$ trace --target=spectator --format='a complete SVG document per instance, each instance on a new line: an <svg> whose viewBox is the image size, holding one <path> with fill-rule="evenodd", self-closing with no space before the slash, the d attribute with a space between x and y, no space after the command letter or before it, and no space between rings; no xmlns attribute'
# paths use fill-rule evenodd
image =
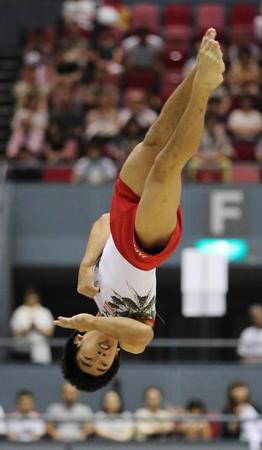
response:
<svg viewBox="0 0 262 450"><path fill-rule="evenodd" d="M1 405L0 406L0 439L6 435L6 427L5 414L3 409Z"/></svg>
<svg viewBox="0 0 262 450"><path fill-rule="evenodd" d="M61 129L56 121L50 121L46 134L44 149L44 153L48 163L53 164L63 163L67 163L76 160L79 154L79 143L77 138L73 136L71 137L66 135Z"/></svg>
<svg viewBox="0 0 262 450"><path fill-rule="evenodd" d="M8 142L6 155L9 159L24 160L29 160L41 156L43 149L45 132L48 121L48 116L46 108L46 102L34 96L25 99L22 107L17 110L13 118L12 125L12 133Z"/></svg>
<svg viewBox="0 0 262 450"><path fill-rule="evenodd" d="M102 401L102 411L99 411L96 415L95 428L95 432L97 436L115 441L124 442L131 440L133 438L135 429L134 424L131 413L123 410L123 401L120 395L117 391L111 390L104 394Z"/></svg>
<svg viewBox="0 0 262 450"><path fill-rule="evenodd" d="M77 104L76 99L76 91L74 86L69 86L64 83L62 83L53 90L52 95L50 99L50 114L51 120L57 123L61 130L62 130L65 137L71 136L77 137L81 136L83 132L83 116L82 105Z"/></svg>
<svg viewBox="0 0 262 450"><path fill-rule="evenodd" d="M32 362L37 363L47 364L51 362L51 353L47 338L53 334L53 317L50 311L41 305L41 300L38 292L32 288L26 290L23 304L14 311L11 318L10 323L12 334L15 338L15 343L14 350L16 357L29 355Z"/></svg>
<svg viewBox="0 0 262 450"><path fill-rule="evenodd" d="M134 119L140 127L140 135L143 135L157 118L157 115L154 110L150 109L147 105L144 91L138 90L129 90L126 95L126 104L125 108L120 111L119 116L119 120L122 128L127 124L129 120Z"/></svg>
<svg viewBox="0 0 262 450"><path fill-rule="evenodd" d="M116 106L117 98L117 93L110 87L99 94L97 98L97 106L88 113L86 117L86 124L85 133L88 139L95 137L102 137L110 139L115 137L118 135L120 127L118 115L118 111Z"/></svg>
<svg viewBox="0 0 262 450"><path fill-rule="evenodd" d="M188 165L190 179L196 180L200 171L205 171L205 178L200 180L204 182L206 176L206 181L217 181L217 177L213 177L218 172L218 178L222 181L229 181L230 177L231 162L230 159L234 154L234 150L231 144L230 139L226 132L225 127L222 123L218 121L216 115L209 113L206 117L205 128L201 144L196 155L191 160Z"/></svg>
<svg viewBox="0 0 262 450"><path fill-rule="evenodd" d="M251 94L256 95L259 90L260 78L261 74L259 66L248 47L243 47L239 49L238 55L238 59L233 62L230 69L229 69L227 78L230 86L230 89L234 95L247 94Z"/></svg>
<svg viewBox="0 0 262 450"><path fill-rule="evenodd" d="M186 407L186 413L189 417L184 424L182 424L181 430L183 435L186 439L193 440L208 440L212 438L212 432L211 427L209 423L206 419L200 419L196 417L206 414L206 408L203 402L199 400L191 400ZM193 416L190 420L190 416Z"/></svg>
<svg viewBox="0 0 262 450"><path fill-rule="evenodd" d="M33 394L29 391L24 390L19 392L16 397L16 410L12 413L8 415L7 426L7 436L10 441L25 442L31 442L40 440L44 436L45 432L45 423L40 417L39 413L35 412L35 400Z"/></svg>
<svg viewBox="0 0 262 450"><path fill-rule="evenodd" d="M174 424L170 412L166 409L161 407L161 403L163 402L163 395L160 389L156 387L150 387L146 389L144 396L145 402L145 406L141 408L136 411L135 415L137 419L137 438L140 440L144 440L150 438L165 436L174 433Z"/></svg>
<svg viewBox="0 0 262 450"><path fill-rule="evenodd" d="M92 29L95 16L96 2L93 0L65 0L63 7L63 17L66 22L74 22L82 29L88 31Z"/></svg>
<svg viewBox="0 0 262 450"><path fill-rule="evenodd" d="M258 304L253 304L249 309L249 314L251 319L252 325L243 330L240 336L238 341L237 352L242 362L247 363L251 363L262 362L262 305Z"/></svg>
<svg viewBox="0 0 262 450"><path fill-rule="evenodd" d="M163 39L156 35L150 34L149 30L144 27L140 27L136 32L136 34L129 37L122 41L122 45L124 50L126 63L127 67L132 67L147 68L151 69L159 64L159 60L163 46Z"/></svg>
<svg viewBox="0 0 262 450"><path fill-rule="evenodd" d="M64 383L62 387L62 402L51 404L48 408L46 413L48 422L47 425L47 434L53 439L57 441L71 442L75 441L83 441L89 437L93 430L91 422L92 420L92 410L84 404L78 402L79 398L79 392L75 387L68 383Z"/></svg>
<svg viewBox="0 0 262 450"><path fill-rule="evenodd" d="M233 43L229 45L228 49L227 54L231 63L234 63L238 58L239 52L241 48L247 48L250 53L255 60L259 61L261 53L259 46L254 43L255 42L250 39L250 34L245 32L244 29L243 31L238 37L238 41L237 43L233 42Z"/></svg>
<svg viewBox="0 0 262 450"><path fill-rule="evenodd" d="M260 111L255 108L254 99L251 95L245 95L240 98L239 103L239 107L233 110L230 114L228 120L228 127L231 132L235 142L250 142L255 143L262 131L262 115Z"/></svg>
<svg viewBox="0 0 262 450"><path fill-rule="evenodd" d="M35 62L34 63L30 62L30 64L26 64L22 71L21 78L14 86L14 94L16 102L16 108L24 107L24 103L28 100L26 99L34 97L41 98L46 98L48 91L48 87L44 84L40 84L37 78L37 72L36 68L37 66Z"/></svg>
<svg viewBox="0 0 262 450"><path fill-rule="evenodd" d="M92 185L97 186L113 180L117 177L117 167L111 159L107 157L103 157L99 143L94 138L87 146L86 151L86 155L78 160L75 164L73 168L72 182L77 183L86 182Z"/></svg>
<svg viewBox="0 0 262 450"><path fill-rule="evenodd" d="M246 410L255 410L254 406L252 405L250 393L248 386L240 380L233 380L229 385L227 389L227 402L225 407L223 411L224 414L229 414L238 416L242 410L244 415ZM239 438L241 430L240 427L240 422L232 419L229 422L223 423L222 433L222 437Z"/></svg>

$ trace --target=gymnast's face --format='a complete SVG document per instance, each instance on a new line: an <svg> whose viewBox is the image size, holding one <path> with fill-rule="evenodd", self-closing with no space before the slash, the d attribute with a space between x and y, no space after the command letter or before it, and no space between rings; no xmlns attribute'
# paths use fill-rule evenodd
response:
<svg viewBox="0 0 262 450"><path fill-rule="evenodd" d="M75 339L74 342L79 349L76 357L79 368L86 373L93 376L101 376L110 368L119 351L118 346L118 340L109 335L95 330L84 333L84 335L78 334Z"/></svg>

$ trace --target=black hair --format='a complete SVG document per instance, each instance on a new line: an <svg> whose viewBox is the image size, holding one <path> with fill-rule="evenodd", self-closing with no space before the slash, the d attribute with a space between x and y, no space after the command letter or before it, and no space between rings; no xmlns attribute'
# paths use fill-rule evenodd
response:
<svg viewBox="0 0 262 450"><path fill-rule="evenodd" d="M31 391L24 389L19 391L18 391L16 395L16 401L20 400L22 397L27 396L32 398L33 399L34 399L34 395Z"/></svg>
<svg viewBox="0 0 262 450"><path fill-rule="evenodd" d="M100 376L96 377L86 373L82 371L79 367L77 363L76 357L79 349L74 342L75 338L80 332L74 332L69 338L66 343L64 348L62 360L62 370L63 374L67 381L68 381L78 389L84 391L93 392L97 390L102 388L108 384L115 375L119 369L119 355L116 356L111 366L106 373Z"/></svg>
<svg viewBox="0 0 262 450"><path fill-rule="evenodd" d="M187 405L186 404L186 409L190 411L194 409L198 409L204 413L206 413L206 407L203 401L202 400L194 399L190 401L189 401Z"/></svg>

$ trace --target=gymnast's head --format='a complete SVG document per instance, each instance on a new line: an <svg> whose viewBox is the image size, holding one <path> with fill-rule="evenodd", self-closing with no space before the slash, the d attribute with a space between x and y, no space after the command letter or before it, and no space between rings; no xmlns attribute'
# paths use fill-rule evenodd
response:
<svg viewBox="0 0 262 450"><path fill-rule="evenodd" d="M69 382L80 390L92 392L97 390L107 385L117 372L119 368L119 349L117 339L98 331L93 330L83 333L76 332L72 334L65 344L62 362L62 371L64 376Z"/></svg>

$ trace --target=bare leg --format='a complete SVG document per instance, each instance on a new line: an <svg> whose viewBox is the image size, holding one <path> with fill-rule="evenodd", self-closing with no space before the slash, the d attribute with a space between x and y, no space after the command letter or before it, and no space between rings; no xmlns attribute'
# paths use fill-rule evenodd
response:
<svg viewBox="0 0 262 450"><path fill-rule="evenodd" d="M223 80L224 65L219 43L210 38L204 45L200 52L197 70L192 88L192 94L186 109L176 129L163 149L156 158L147 178L143 194L138 207L135 226L138 239L144 249L149 249L157 245L165 245L169 239L176 225L177 215L177 209L180 203L181 185L181 171L200 144L204 126L204 119L209 95Z"/></svg>
<svg viewBox="0 0 262 450"><path fill-rule="evenodd" d="M169 140L171 136L178 124L188 104L192 91L192 87L196 72L196 66L174 92L167 101L163 108L159 117L150 128L145 137L144 141L136 146L125 163L121 171L120 175L122 179L137 195L141 196L143 192L145 181L156 157L165 146ZM216 35L216 31L211 27L206 33L202 41L201 48L207 39L214 39Z"/></svg>

